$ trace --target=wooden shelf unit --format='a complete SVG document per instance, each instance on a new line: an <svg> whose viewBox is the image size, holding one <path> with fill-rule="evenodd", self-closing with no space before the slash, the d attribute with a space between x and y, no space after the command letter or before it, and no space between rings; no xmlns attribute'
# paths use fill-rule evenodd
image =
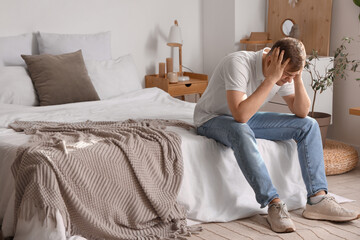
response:
<svg viewBox="0 0 360 240"><path fill-rule="evenodd" d="M356 108L351 108L350 107L349 112L351 115L355 115L360 116L360 107L354 107Z"/></svg>

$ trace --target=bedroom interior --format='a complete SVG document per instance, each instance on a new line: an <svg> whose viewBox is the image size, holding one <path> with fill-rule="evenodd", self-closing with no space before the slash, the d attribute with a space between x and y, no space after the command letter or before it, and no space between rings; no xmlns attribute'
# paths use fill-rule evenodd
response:
<svg viewBox="0 0 360 240"><path fill-rule="evenodd" d="M194 103L204 91L217 63L226 55L243 48L239 40L249 38L251 32L269 32L274 41L269 23L271 3L283 6L277 10L292 8L288 0L181 0L77 0L0 0L0 216L0 239L51 239L77 240L99 238L119 239L144 233L151 239L168 231L170 223L161 225L159 218L176 221L178 227L174 234L194 233L189 239L360 239L360 221L341 223L309 221L301 217L302 209L306 202L306 190L300 173L295 141L275 142L259 139L258 144L273 181L287 205L298 228L296 233L278 234L271 231L264 216L266 209L259 209L252 190L241 173L231 150L212 140L196 135L194 129L188 126L193 124ZM145 153L147 158L158 156L157 152L169 151L162 161L175 161L163 171L152 160L148 163L124 145L123 152L112 152L128 159L129 164L115 167L94 161L89 165L57 163L56 173L43 172L47 177L35 179L46 188L50 181L55 193L61 196L60 187L78 194L78 183L89 192L94 205L84 196L84 206L77 208L73 224L67 224L74 213L63 213L66 206L70 209L80 203L72 197L64 200L49 196L46 204L33 207L31 200L22 204L18 190L28 182L20 178L27 173L20 166L17 150L20 145L28 142L34 132L40 140L54 141L55 147L80 160L83 153L76 155L75 149L91 148L95 156L103 157L100 153L111 150L109 144L101 144L102 134L81 132L93 125L100 125L102 133L115 139L122 139L113 132L115 128L136 138L143 136L162 142L165 137L173 141L161 149L154 147ZM333 88L319 97L319 110L333 114L326 139L347 144L330 155L340 158L348 158L347 146L358 159L360 154L360 101L358 73L349 72L346 81L335 81ZM309 35L320 34L320 46L325 66L345 35L359 40L360 31L359 10L351 0L322 0L323 7L314 7L316 15L327 22L326 26L314 24L308 15L303 16L314 28ZM346 206L360 213L360 167L357 163L349 172L328 177L329 189ZM115 181L126 190L124 204L134 200L131 206L150 222L160 223L158 229L135 233L124 229L119 236L112 224L134 227L136 219L128 219L110 214L117 206L112 199L123 190L106 186L107 181ZM183 73L190 80L171 83L165 76L160 78L159 73L182 71L181 65L192 69ZM169 31L174 24L174 20L178 21L182 36L176 45L169 44ZM351 57L360 58L360 47L358 41L348 47ZM264 110L284 111L282 103L274 99ZM117 178L131 172L132 181L128 184ZM78 130L80 142L65 132ZM133 148L143 149L138 143L129 138ZM296 7L311 0L292 1ZM21 192L26 199L37 191ZM71 204L50 212L51 206L62 205ZM165 197L158 200L154 195L160 190ZM56 79L57 86L49 85L48 78ZM51 140L52 131L64 131ZM68 176L78 174L82 168L80 176L73 181ZM188 227L182 220L186 211L188 220ZM300 24L300 37L307 33ZM28 121L37 121L37 125L28 127ZM149 204L143 207L144 199L152 199ZM52 191L48 189L40 192L47 196ZM183 166L175 158L181 154ZM171 211L160 203L172 205ZM172 62L171 71L163 70ZM147 119L123 123L129 119ZM112 165L117 163L104 155ZM197 223L203 228L199 235ZM96 223L96 228L91 228L90 222ZM133 175L140 176L137 184ZM106 207L98 207L103 200ZM61 178L59 185L52 183ZM150 185L154 191L146 192ZM296 24L298 16L292 16ZM329 15L323 13L325 6ZM95 180L87 182L86 177ZM7 126L15 121L11 128ZM123 211L131 211L125 207Z"/></svg>

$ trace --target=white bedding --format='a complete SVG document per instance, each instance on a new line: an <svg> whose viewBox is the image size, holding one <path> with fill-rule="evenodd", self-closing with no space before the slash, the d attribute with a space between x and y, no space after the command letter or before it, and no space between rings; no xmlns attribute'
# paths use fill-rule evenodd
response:
<svg viewBox="0 0 360 240"><path fill-rule="evenodd" d="M147 118L175 119L193 123L192 117L195 104L181 101L156 88L135 91L112 99L94 102L87 102L41 107L31 107L15 105L0 105L0 220L4 236L9 236L15 233L12 223L14 218L11 198L14 194L14 181L10 172L10 168L16 152L16 147L25 141L30 137L7 128L8 124L16 120L52 121L75 122L90 120L97 121L119 121L128 119ZM193 129L189 131L178 128L171 128L182 136L182 150L184 162L184 177L178 198L179 202L186 206L189 219L202 222L218 221L222 222L250 216L257 213L265 213L267 209L261 209L255 199L255 195L243 176L236 162L232 150L210 139L197 135ZM295 209L304 206L306 201L306 190L301 176L295 141L275 142L258 139L258 144L272 179L283 201L287 203L289 209ZM49 219L48 225L39 223L36 216L29 222L18 222L15 239L48 239L51 233L51 239L81 239L83 238L66 236L62 223L56 225Z"/></svg>

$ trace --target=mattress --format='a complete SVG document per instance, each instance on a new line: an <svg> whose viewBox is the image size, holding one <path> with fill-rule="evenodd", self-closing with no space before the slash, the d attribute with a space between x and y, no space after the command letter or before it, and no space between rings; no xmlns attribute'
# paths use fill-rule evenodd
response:
<svg viewBox="0 0 360 240"><path fill-rule="evenodd" d="M43 225L35 215L30 221L18 221L17 229L13 229L14 213L14 181L10 169L15 156L17 147L28 140L30 137L7 128L8 124L16 120L38 121L75 122L90 120L95 121L122 121L128 119L172 119L181 120L193 124L193 113L195 104L182 101L174 98L157 88L151 88L134 91L115 98L100 101L75 103L52 106L38 107L32 107L0 104L0 219L4 236L15 236L15 239L45 239L52 235L51 239L84 239L80 236L67 236L59 213L56 223L50 219ZM238 166L232 150L213 140L196 134L195 129L187 130L171 126L171 130L179 134L182 140L182 150L184 165L184 176L178 197L178 201L185 206L189 219L195 222L224 222L251 216L260 213L266 213L266 209L260 209L260 205L256 202L254 193L242 174ZM293 140L277 142L261 139L257 139L259 148L274 184L281 198L288 206L289 210L303 207L306 202L306 190L301 175L297 152L296 144Z"/></svg>

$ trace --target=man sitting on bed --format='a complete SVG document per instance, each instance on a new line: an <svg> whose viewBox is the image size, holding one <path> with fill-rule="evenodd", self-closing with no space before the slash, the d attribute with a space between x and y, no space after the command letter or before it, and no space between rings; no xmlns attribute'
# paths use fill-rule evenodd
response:
<svg viewBox="0 0 360 240"><path fill-rule="evenodd" d="M358 218L357 213L344 209L331 197L327 195L327 182L324 169L323 150L319 126L315 120L307 116L309 110L310 102L302 80L302 73L306 57L304 45L299 40L292 38L285 38L276 42L271 49L267 48L257 52L240 51L227 55L217 66L205 92L196 105L194 119L198 134L211 138L233 149L238 164L245 177L255 192L257 201L263 208L268 206L268 221L272 230L276 232L290 232L295 231L295 226L291 219L286 206L281 200L269 176L267 169L259 152L255 137L274 141L293 139L297 142L298 155L303 179L307 189L308 200L303 214L305 218L311 219L335 221L350 221ZM293 114L258 112L259 108L277 93L282 96Z"/></svg>

